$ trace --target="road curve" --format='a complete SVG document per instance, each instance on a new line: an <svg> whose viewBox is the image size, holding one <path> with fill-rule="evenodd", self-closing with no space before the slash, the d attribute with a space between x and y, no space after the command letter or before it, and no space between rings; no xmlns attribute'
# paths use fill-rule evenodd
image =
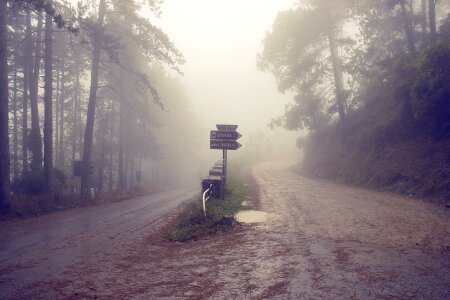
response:
<svg viewBox="0 0 450 300"><path fill-rule="evenodd" d="M53 266L67 265L60 277L38 280L12 298L23 299L174 299L446 299L450 299L450 210L419 200L388 193L383 193L306 178L295 174L289 169L291 162L269 162L256 165L252 170L259 188L259 209L269 214L267 222L239 226L230 232L183 244L171 243L150 232L151 224L146 224L147 214L140 215L133 210L114 222L108 218L93 231L80 232L73 238L62 240L49 251L54 255L74 253L68 256L78 257L79 262L70 264L53 259ZM24 263L18 258L8 265L14 278L22 276L30 278L26 266L36 270L30 253ZM3 271L0 276L0 292L14 281ZM24 251L9 245L9 253ZM46 256L41 252L36 261ZM28 247L44 247L38 244Z"/></svg>
<svg viewBox="0 0 450 300"><path fill-rule="evenodd" d="M305 178L294 174L288 168L292 163L272 162L258 165L253 170L260 188L261 209L272 214L268 222L254 227L246 238L249 249L248 258L250 277L256 287L247 295L252 298L301 299L336 299L340 298L373 299L450 299L450 214L448 210L417 199L386 193L377 192ZM259 263L252 262L250 254L258 258Z"/></svg>
<svg viewBox="0 0 450 300"><path fill-rule="evenodd" d="M139 236L146 236L152 228L152 223L157 222L159 218L199 192L198 188L192 187L184 187L148 196L142 196L130 200L54 213L38 217L23 220L5 221L0 223L0 300L12 297L37 281L58 278L67 271L69 267L78 263L92 260L94 264L101 257L111 254Z"/></svg>

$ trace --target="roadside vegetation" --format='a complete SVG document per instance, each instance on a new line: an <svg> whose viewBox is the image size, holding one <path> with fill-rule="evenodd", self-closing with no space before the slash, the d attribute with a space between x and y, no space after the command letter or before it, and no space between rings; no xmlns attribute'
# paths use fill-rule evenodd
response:
<svg viewBox="0 0 450 300"><path fill-rule="evenodd" d="M187 206L185 210L180 215L176 223L168 231L168 237L171 241L182 242L193 240L220 232L227 231L233 228L235 224L233 217L234 214L243 208L243 202L249 193L249 188L243 182L241 177L233 173L229 178L227 184L225 200L217 199L212 198L206 202L206 207L207 215L204 216L202 205L202 200L201 196Z"/></svg>
<svg viewBox="0 0 450 300"><path fill-rule="evenodd" d="M0 12L0 140L0 214L7 217L35 215L56 210L106 201L114 201L142 194L141 185L153 191L164 185L177 183L190 167L180 167L191 149L195 149L198 129L193 115L188 109L187 97L181 83L173 74L180 74L184 59L182 54L170 40L169 36L153 24L150 15L159 16L161 5L159 1L144 2L95 0L86 2L54 1L1 1ZM186 133L177 141L186 145L181 150L170 138L181 130ZM149 9L149 17L141 14L143 9ZM96 194L95 201L91 194L93 188Z"/></svg>
<svg viewBox="0 0 450 300"><path fill-rule="evenodd" d="M10 201L10 208L7 214L0 215L0 219L23 218L37 216L55 211L59 211L88 206L121 201L140 196L148 195L161 191L155 188L151 189L138 186L135 189L127 191L118 191L110 192L106 191L95 195L95 198L86 200L79 197L79 194L75 193L58 193L56 192L50 195L41 194L13 195Z"/></svg>
<svg viewBox="0 0 450 300"><path fill-rule="evenodd" d="M338 181L385 190L398 192L413 196L429 197L437 200L448 201L450 194L450 162L448 154L450 150L450 108L449 104L450 90L450 43L438 43L420 52L416 59L400 58L394 61L392 69L387 75L393 79L391 83L380 80L367 85L367 89L383 91L383 96L373 96L367 99L364 106L350 114L346 123L328 126L312 134L304 143L305 159L300 170L305 174L323 177ZM399 95L411 95L401 101L397 101Z"/></svg>
<svg viewBox="0 0 450 300"><path fill-rule="evenodd" d="M287 106L284 115L272 121L271 126L281 126L289 130L309 129L309 136L298 139L297 144L304 152L304 159L299 171L306 175L320 177L342 182L448 201L450 194L450 160L448 155L450 147L450 6L447 1L401 0L377 1L336 1L309 0L288 10L279 13L271 30L263 41L264 49L259 57L258 66L261 70L271 72L275 77L280 91L289 91L295 93L293 103Z"/></svg>

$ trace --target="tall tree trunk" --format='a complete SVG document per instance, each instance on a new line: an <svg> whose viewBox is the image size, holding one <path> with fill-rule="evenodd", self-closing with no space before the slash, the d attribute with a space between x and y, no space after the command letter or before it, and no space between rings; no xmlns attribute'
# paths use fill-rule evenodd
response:
<svg viewBox="0 0 450 300"><path fill-rule="evenodd" d="M142 157L140 153L139 152L138 159L138 171L139 177L137 177L137 184L139 185L141 184L142 176Z"/></svg>
<svg viewBox="0 0 450 300"><path fill-rule="evenodd" d="M336 41L331 10L327 0L325 7L327 14L328 18L327 22L328 26L328 30L327 33L330 51L331 60L333 69L336 98L336 99L340 122L345 122L346 117L345 104L345 97L343 84L342 73L338 51L338 46Z"/></svg>
<svg viewBox="0 0 450 300"><path fill-rule="evenodd" d="M31 120L31 124L32 128L29 143L29 148L32 153L31 169L34 171L39 171L42 167L42 144L40 128L39 122L38 101L38 87L40 70L41 58L42 29L42 14L38 13L37 35L36 39L35 48L34 71L30 79L31 80L29 88L30 88L30 98Z"/></svg>
<svg viewBox="0 0 450 300"><path fill-rule="evenodd" d="M64 114L65 110L65 73L64 62L62 62L61 73L61 86L59 102L59 135L58 164L60 168L64 168L65 157L64 140L64 126L65 118Z"/></svg>
<svg viewBox="0 0 450 300"><path fill-rule="evenodd" d="M427 39L427 25L428 27L427 20L427 5L426 0L421 0L421 10L420 21L422 33L422 38L424 43L426 43Z"/></svg>
<svg viewBox="0 0 450 300"><path fill-rule="evenodd" d="M72 161L74 161L76 157L76 153L77 131L77 116L78 118L77 111L77 98L75 95L72 105L72 121L71 119L72 124L73 128L72 126L71 144L72 150L71 148L72 154Z"/></svg>
<svg viewBox="0 0 450 300"><path fill-rule="evenodd" d="M124 185L124 189L128 191L129 189L129 177L129 160L130 158L129 153L129 149L128 147L124 149Z"/></svg>
<svg viewBox="0 0 450 300"><path fill-rule="evenodd" d="M413 30L411 22L411 19L405 5L405 0L400 0L400 2L402 14L403 23L407 41L408 47L410 54L415 55L416 53L415 43Z"/></svg>
<svg viewBox="0 0 450 300"><path fill-rule="evenodd" d="M6 1L0 1L0 78L0 210L3 211L7 210L9 206L10 194L10 161L9 144L8 121L8 75L7 52L7 5Z"/></svg>
<svg viewBox="0 0 450 300"><path fill-rule="evenodd" d="M24 80L23 84L24 88L23 94L22 109L22 176L28 172L28 135L29 137L28 128L28 105L30 94L30 90L31 74L33 66L32 51L33 44L32 42L31 19L31 14L29 10L30 9L26 9L26 37L24 43L24 49L25 47L23 64L24 74Z"/></svg>
<svg viewBox="0 0 450 300"><path fill-rule="evenodd" d="M84 197L88 196L89 190L89 183L91 158L93 139L93 135L97 95L99 71L99 67L101 52L101 33L103 29L103 22L106 11L106 4L105 0L100 0L98 19L94 36L92 59L91 68L91 81L89 98L87 116L84 138L82 167L81 186L81 195Z"/></svg>
<svg viewBox="0 0 450 300"><path fill-rule="evenodd" d="M119 120L119 148L118 169L118 188L122 190L125 190L125 184L124 163L124 112L124 108L123 99L120 103Z"/></svg>
<svg viewBox="0 0 450 300"><path fill-rule="evenodd" d="M99 192L103 192L104 170L105 161L106 155L106 136L108 124L110 116L110 111L102 122L98 131L99 135L98 136L100 143L100 149L98 157L99 158L98 175L97 188Z"/></svg>
<svg viewBox="0 0 450 300"><path fill-rule="evenodd" d="M113 118L114 114L113 115L112 113L110 122L109 139L109 144L108 142L109 148L109 157L108 176L108 181L109 179L108 186L108 191L111 192L113 187L113 134L114 136L113 127L114 120ZM114 107L113 106L112 112L114 113Z"/></svg>
<svg viewBox="0 0 450 300"><path fill-rule="evenodd" d="M81 120L79 117L80 105L80 91L81 87L80 82L80 66L79 66L81 62L80 55L79 51L76 51L75 55L76 59L75 76L75 94L73 102L73 109L72 120L73 124L72 133L72 161L76 160L76 154L78 150L77 145L79 129L79 124ZM79 144L79 149L81 149L81 144Z"/></svg>
<svg viewBox="0 0 450 300"><path fill-rule="evenodd" d="M53 18L50 14L46 14L45 31L45 72L44 95L44 172L45 176L46 190L48 193L52 191L53 175L53 128L52 97L52 26Z"/></svg>
<svg viewBox="0 0 450 300"><path fill-rule="evenodd" d="M17 104L18 99L17 94L17 68L18 68L17 64L14 66L13 85L14 90L13 93L13 177L14 179L18 177L18 125ZM15 54L14 61L17 63L17 58Z"/></svg>
<svg viewBox="0 0 450 300"><path fill-rule="evenodd" d="M129 163L129 177L128 181L129 183L128 190L132 191L134 188L134 182L135 176L134 178L135 172L135 167L134 163L135 159L132 151L130 149L128 157Z"/></svg>
<svg viewBox="0 0 450 300"><path fill-rule="evenodd" d="M436 42L437 38L436 21L436 14L435 10L436 4L436 0L429 0L428 3L429 14L429 18L430 32L431 42Z"/></svg>
<svg viewBox="0 0 450 300"><path fill-rule="evenodd" d="M56 71L55 69L56 77L56 87L55 91L54 112L54 128L55 126L53 139L55 144L54 155L54 165L58 166L59 162L59 151L60 153L59 144L59 110L60 88L60 62L59 60L56 64ZM58 55L58 59L62 59L60 55Z"/></svg>

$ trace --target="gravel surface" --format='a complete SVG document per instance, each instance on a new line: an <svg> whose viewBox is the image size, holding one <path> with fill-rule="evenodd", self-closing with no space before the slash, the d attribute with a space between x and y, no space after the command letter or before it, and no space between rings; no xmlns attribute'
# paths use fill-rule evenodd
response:
<svg viewBox="0 0 450 300"><path fill-rule="evenodd" d="M370 299L450 299L450 210L417 199L340 185L302 177L290 171L291 162L267 162L253 167L253 174L257 187L250 178L249 183L256 193L248 200L254 208L268 213L266 222L236 226L232 231L196 241L180 244L166 241L163 230L171 220L175 219L179 209L175 208L152 219L149 209L136 216L127 212L110 221L107 226L74 234L63 243L66 250L39 245L30 246L48 250L49 256L79 251L78 260L50 259L38 251L34 261L29 257L23 262L1 245L0 298L85 299L152 299L156 298L217 299L335 299L343 298ZM45 276L31 275L44 269L48 271ZM39 230L39 217L30 231ZM19 221L13 233L21 230ZM80 251L93 246L94 251ZM60 261L60 265L54 266L54 261ZM3 240L4 229L0 229Z"/></svg>

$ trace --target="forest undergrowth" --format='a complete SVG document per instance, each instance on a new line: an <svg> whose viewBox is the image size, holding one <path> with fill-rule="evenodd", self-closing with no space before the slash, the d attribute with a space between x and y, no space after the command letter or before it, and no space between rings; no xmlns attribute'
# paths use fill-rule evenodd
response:
<svg viewBox="0 0 450 300"><path fill-rule="evenodd" d="M304 149L305 157L300 169L303 174L321 177L341 182L390 191L398 192L411 196L425 197L440 202L449 201L450 197L450 64L450 46L444 43L435 45L424 51L414 60L403 60L397 61L390 74L392 80L389 84L384 82L372 83L369 87L372 99L363 106L349 115L345 123L340 122L326 127L313 133L310 137L300 143ZM412 95L411 98L398 99L398 95Z"/></svg>

